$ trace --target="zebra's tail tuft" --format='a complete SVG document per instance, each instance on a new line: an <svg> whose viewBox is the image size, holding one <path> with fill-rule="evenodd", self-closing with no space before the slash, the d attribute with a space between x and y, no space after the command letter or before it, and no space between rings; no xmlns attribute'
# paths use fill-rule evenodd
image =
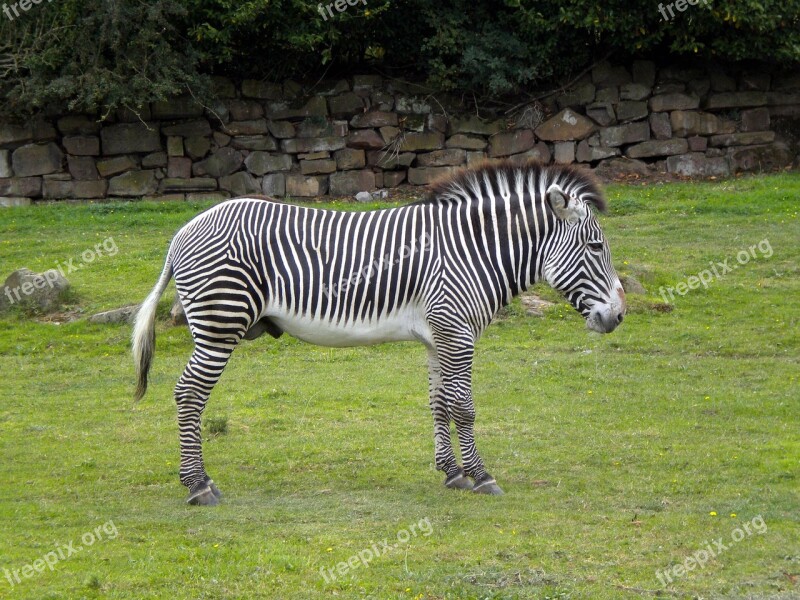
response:
<svg viewBox="0 0 800 600"><path fill-rule="evenodd" d="M155 320L157 305L172 276L172 255L170 250L168 254L164 268L157 283L140 307L136 315L132 337L132 350L136 371L137 385L134 396L135 401L140 400L146 392L148 375L155 349Z"/></svg>

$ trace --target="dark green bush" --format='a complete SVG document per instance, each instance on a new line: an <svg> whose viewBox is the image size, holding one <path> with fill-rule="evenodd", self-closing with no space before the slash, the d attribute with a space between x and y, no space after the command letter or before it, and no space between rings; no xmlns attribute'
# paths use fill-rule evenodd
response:
<svg viewBox="0 0 800 600"><path fill-rule="evenodd" d="M290 78L309 81L374 69L393 77L427 81L433 88L499 96L573 74L608 53L621 62L636 56L666 60L689 57L725 61L759 60L795 68L800 61L800 1L698 0L666 21L654 0L590 2L586 0L364 0L325 20L314 3L307 0L155 0L148 2L129 0L63 0L35 5L12 21L0 13L0 90L3 112L25 113L49 107L105 112L120 106L134 107L190 89L204 96L204 75L215 74L280 80Z"/></svg>

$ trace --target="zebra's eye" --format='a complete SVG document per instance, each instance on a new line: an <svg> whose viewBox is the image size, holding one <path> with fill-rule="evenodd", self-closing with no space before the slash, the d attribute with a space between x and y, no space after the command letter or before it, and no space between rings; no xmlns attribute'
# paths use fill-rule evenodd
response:
<svg viewBox="0 0 800 600"><path fill-rule="evenodd" d="M603 248L603 244L602 242L598 242L594 241L596 242L588 242L587 245L588 249L593 252L598 253L602 252Z"/></svg>

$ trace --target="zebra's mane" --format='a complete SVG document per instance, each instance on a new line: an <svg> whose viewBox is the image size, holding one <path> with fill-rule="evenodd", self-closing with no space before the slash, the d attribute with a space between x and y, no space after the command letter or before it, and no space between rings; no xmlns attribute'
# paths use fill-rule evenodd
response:
<svg viewBox="0 0 800 600"><path fill-rule="evenodd" d="M514 181L521 175L526 183L532 174L536 187L538 187L540 178L547 178L547 186L557 184L570 194L580 195L582 199L596 208L599 212L605 212L607 206L598 181L588 170L568 165L545 165L535 160L520 164L507 160L500 161L485 161L474 167L460 169L452 174L445 175L431 184L426 198L415 204L423 204L438 203L454 196L470 195L476 181L481 182L486 178L493 182L503 179L513 188Z"/></svg>

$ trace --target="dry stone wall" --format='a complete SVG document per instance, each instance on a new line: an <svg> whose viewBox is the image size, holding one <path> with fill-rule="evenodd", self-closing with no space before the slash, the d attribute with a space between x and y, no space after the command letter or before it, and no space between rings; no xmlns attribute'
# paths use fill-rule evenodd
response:
<svg viewBox="0 0 800 600"><path fill-rule="evenodd" d="M0 205L16 205L38 200L142 198L202 199L254 194L299 197L346 195L407 184L421 186L454 169L490 158L584 164L605 173L658 171L688 177L726 176L736 172L778 169L792 163L799 150L791 134L800 120L800 73L778 74L763 68L746 69L668 66L661 68L646 60L626 65L599 64L567 90L521 107L511 115L466 109L447 95L431 95L418 86L390 81L374 75L361 75L316 86L311 94L295 81L281 84L247 80L238 85L225 79L215 79L218 102L206 108L189 97L154 103L138 114L122 110L101 122L96 115L43 116L25 123L0 123Z"/></svg>

